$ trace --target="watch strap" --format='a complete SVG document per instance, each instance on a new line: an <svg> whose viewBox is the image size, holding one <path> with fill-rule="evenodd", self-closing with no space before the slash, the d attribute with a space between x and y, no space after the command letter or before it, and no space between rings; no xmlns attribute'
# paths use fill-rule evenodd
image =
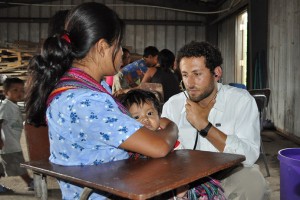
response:
<svg viewBox="0 0 300 200"><path fill-rule="evenodd" d="M209 122L207 126L203 129L199 131L198 129L197 132L197 133L201 135L202 137L206 137L208 133L208 132L212 126L213 125Z"/></svg>

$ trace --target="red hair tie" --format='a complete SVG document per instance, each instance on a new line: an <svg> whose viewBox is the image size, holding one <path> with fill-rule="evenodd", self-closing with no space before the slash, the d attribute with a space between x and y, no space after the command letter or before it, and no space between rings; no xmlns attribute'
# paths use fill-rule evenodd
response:
<svg viewBox="0 0 300 200"><path fill-rule="evenodd" d="M62 38L70 44L71 44L71 42L68 34L66 33L62 35Z"/></svg>

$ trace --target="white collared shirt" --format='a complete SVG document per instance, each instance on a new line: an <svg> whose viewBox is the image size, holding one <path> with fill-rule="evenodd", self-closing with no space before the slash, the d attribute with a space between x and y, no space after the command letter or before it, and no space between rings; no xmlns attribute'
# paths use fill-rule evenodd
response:
<svg viewBox="0 0 300 200"><path fill-rule="evenodd" d="M260 150L260 129L258 108L254 98L249 94L247 90L241 89L218 83L218 92L214 106L210 111L208 119L213 125L215 127L227 135L226 144L224 149L224 153L229 153L245 155L246 159L243 163L246 166L251 166L255 163L259 156ZM185 111L186 98L182 92L170 98L163 106L162 117L166 117L168 118L177 124L179 131L179 137L178 139L186 149L191 149L194 147L196 136L196 129L186 120L186 109ZM199 150L218 152L218 151L207 139L200 136L198 137L198 141L196 149Z"/></svg>

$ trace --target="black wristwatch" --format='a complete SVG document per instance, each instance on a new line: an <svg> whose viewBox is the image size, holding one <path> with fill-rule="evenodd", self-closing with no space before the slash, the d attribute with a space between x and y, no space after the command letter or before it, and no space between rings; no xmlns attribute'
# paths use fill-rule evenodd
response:
<svg viewBox="0 0 300 200"><path fill-rule="evenodd" d="M213 125L209 122L207 126L203 129L199 131L200 130L197 130L197 134L199 134L203 137L206 137L208 133L208 132L212 126Z"/></svg>

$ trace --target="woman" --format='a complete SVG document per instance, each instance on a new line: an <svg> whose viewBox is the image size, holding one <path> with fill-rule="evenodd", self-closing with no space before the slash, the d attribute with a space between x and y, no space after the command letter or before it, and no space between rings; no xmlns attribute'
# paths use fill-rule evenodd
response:
<svg viewBox="0 0 300 200"><path fill-rule="evenodd" d="M164 49L159 52L158 57L158 67L152 67L148 69L142 81L142 83L148 82L153 83L158 83L162 84L163 88L164 98L164 102L165 102L172 96L181 92L180 90L179 83L175 75L172 70L174 63L175 59L175 55L169 50L168 49Z"/></svg>
<svg viewBox="0 0 300 200"><path fill-rule="evenodd" d="M47 123L49 128L50 150L50 161L56 164L65 165L95 165L128 158L128 151L137 152L152 157L163 157L171 151L177 138L178 131L176 125L167 119L162 119L163 129L157 133L146 128L140 123L129 116L125 108L117 101L111 95L107 90L107 85L102 81L105 76L116 74L121 65L122 50L121 45L123 29L123 24L115 12L102 4L91 2L81 4L70 11L66 21L64 33L47 39L44 44L41 54L34 57L29 64L29 75L26 104L27 122L37 126ZM83 188L59 181L63 199L78 199ZM98 199L109 198L108 194L102 194L93 193L89 198Z"/></svg>

